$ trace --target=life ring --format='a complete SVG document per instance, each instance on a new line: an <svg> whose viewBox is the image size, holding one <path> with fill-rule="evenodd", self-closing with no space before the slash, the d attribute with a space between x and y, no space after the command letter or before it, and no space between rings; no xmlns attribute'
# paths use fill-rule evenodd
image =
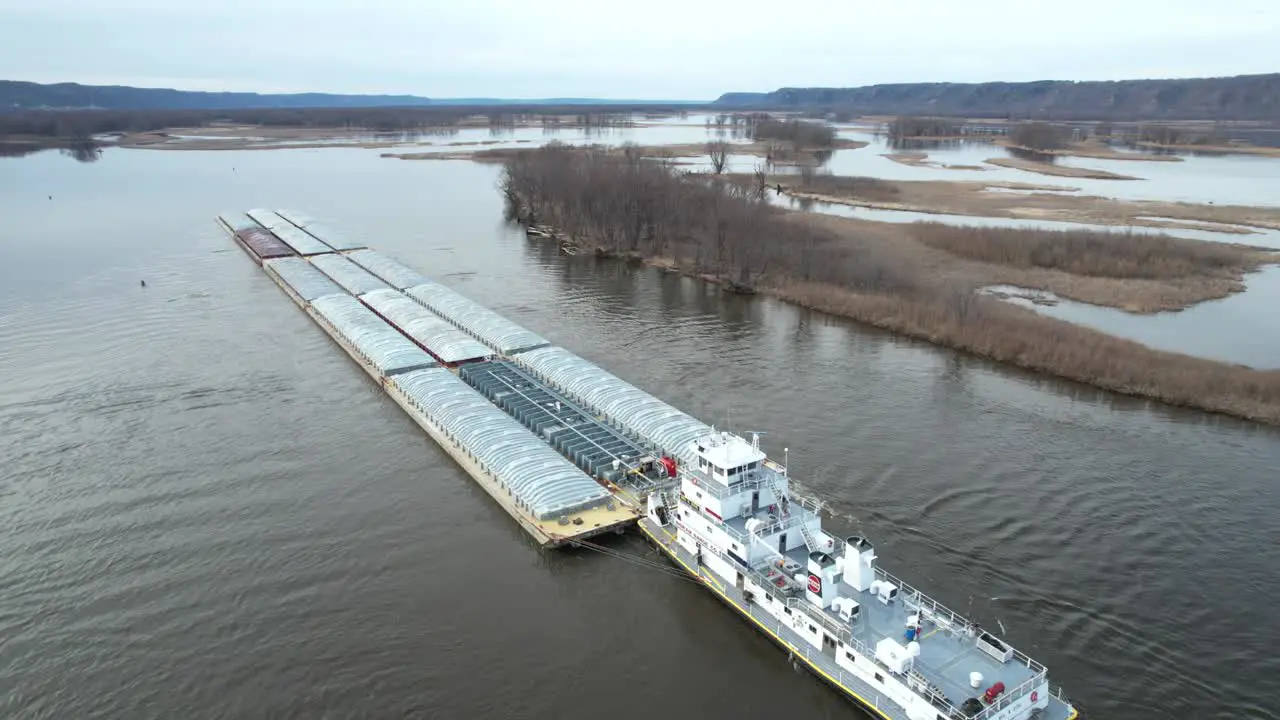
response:
<svg viewBox="0 0 1280 720"><path fill-rule="evenodd" d="M1038 701L1038 692L1034 690L1031 694L1031 701L1034 703Z"/></svg>

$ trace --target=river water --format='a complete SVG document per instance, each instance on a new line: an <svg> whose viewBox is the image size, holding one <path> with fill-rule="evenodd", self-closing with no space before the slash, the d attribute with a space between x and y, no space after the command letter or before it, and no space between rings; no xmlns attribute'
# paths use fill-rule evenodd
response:
<svg viewBox="0 0 1280 720"><path fill-rule="evenodd" d="M794 477L828 505L837 534L858 532L878 543L885 567L988 626L1004 625L1009 640L1043 662L1091 718L1274 718L1280 620L1278 575L1280 431L1113 395L1012 370L765 299L730 296L689 279L556 252L504 227L492 165L380 160L374 150L230 152L111 151L87 166L47 152L0 164L0 523L0 718L652 718L657 711L680 717L860 717L859 711L804 673L697 585L589 552L537 552L514 523L213 225L214 213L257 206L290 207L318 215L709 422L768 433L761 441L773 455L789 446ZM627 552L656 557L638 538L611 542Z"/></svg>

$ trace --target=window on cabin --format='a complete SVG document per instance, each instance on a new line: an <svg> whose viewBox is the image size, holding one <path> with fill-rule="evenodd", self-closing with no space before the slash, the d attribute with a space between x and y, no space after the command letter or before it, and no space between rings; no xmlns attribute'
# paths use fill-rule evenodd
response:
<svg viewBox="0 0 1280 720"><path fill-rule="evenodd" d="M812 633L816 633L817 632L817 628L811 625L808 626L810 632Z"/></svg>
<svg viewBox="0 0 1280 720"><path fill-rule="evenodd" d="M882 683L884 682L883 676L879 673L876 673L874 676L876 681Z"/></svg>
<svg viewBox="0 0 1280 720"><path fill-rule="evenodd" d="M852 662L856 661L854 655L850 652L845 651L845 654L848 661Z"/></svg>

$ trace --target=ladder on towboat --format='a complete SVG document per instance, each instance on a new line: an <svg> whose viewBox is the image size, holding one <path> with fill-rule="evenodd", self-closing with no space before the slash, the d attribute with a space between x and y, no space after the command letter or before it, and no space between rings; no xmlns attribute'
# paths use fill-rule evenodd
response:
<svg viewBox="0 0 1280 720"><path fill-rule="evenodd" d="M790 505L792 501L782 490L777 474L770 473L765 475L767 486L778 502L779 518L785 521L790 519ZM800 530L807 548L811 552L820 551L821 547L817 539L802 518L800 525Z"/></svg>

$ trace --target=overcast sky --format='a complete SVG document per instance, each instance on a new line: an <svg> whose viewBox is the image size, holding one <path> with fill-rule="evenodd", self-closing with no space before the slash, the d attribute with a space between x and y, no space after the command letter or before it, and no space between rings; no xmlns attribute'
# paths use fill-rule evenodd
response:
<svg viewBox="0 0 1280 720"><path fill-rule="evenodd" d="M1280 71L1280 0L863 0L341 0L0 0L0 79L269 92L405 93L439 97L587 97L709 100L726 91L766 91L785 86L850 86L888 82L1191 77Z"/></svg>

